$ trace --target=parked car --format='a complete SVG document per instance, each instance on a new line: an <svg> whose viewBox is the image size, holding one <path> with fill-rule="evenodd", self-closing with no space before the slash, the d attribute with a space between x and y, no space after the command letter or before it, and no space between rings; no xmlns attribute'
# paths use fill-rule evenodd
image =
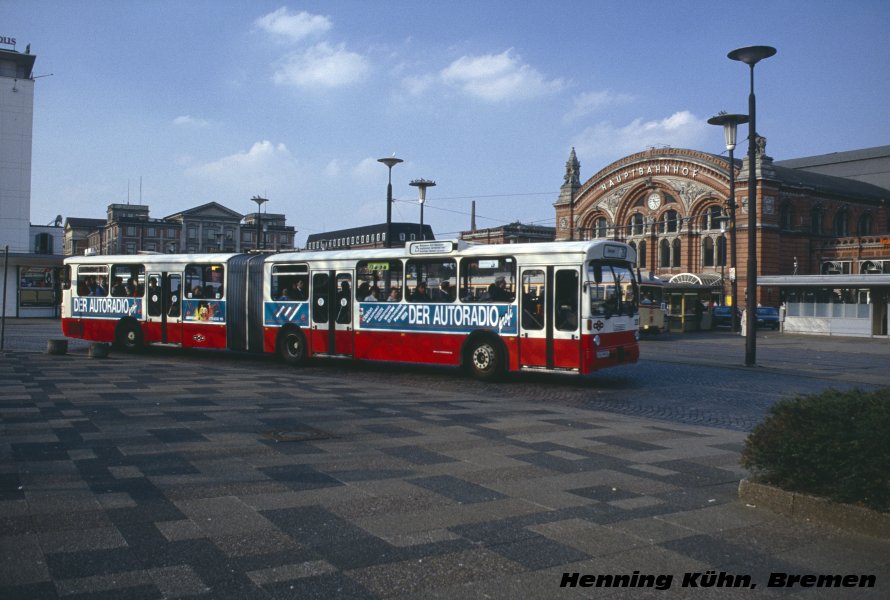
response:
<svg viewBox="0 0 890 600"><path fill-rule="evenodd" d="M756 312L756 326L759 328L767 328L775 330L779 329L780 322L778 309L773 307L757 307Z"/></svg>
<svg viewBox="0 0 890 600"><path fill-rule="evenodd" d="M712 326L716 328L724 328L731 329L732 325L732 312L733 308L729 306L716 306L712 312ZM741 313L736 308L737 322L741 323Z"/></svg>

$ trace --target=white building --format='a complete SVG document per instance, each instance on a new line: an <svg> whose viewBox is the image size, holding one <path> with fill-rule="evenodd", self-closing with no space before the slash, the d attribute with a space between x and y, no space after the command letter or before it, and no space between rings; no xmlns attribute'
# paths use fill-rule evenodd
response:
<svg viewBox="0 0 890 600"><path fill-rule="evenodd" d="M0 251L2 255L0 266L0 300L5 309L4 316L41 317L57 315L56 274L62 263L63 232L59 218L54 225L31 227L30 222L32 142L34 102L34 78L32 72L36 58L27 47L24 53L15 51L15 38L0 35Z"/></svg>

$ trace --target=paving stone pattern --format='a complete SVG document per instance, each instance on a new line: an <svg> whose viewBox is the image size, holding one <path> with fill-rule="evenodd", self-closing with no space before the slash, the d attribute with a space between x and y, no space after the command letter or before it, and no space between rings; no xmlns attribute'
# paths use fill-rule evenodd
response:
<svg viewBox="0 0 890 600"><path fill-rule="evenodd" d="M221 359L213 354L152 353L98 360L79 355L4 354L0 359L0 598L138 599L149 598L449 598L729 597L880 598L890 596L890 543L793 521L737 501L738 454L746 434L588 410L583 407L390 384L296 370L266 361ZM765 589L772 571L795 573L869 573L878 575L877 588L849 590ZM563 572L632 574L635 570L674 576L672 589L559 588ZM683 573L710 570L750 575L758 589L679 589Z"/></svg>

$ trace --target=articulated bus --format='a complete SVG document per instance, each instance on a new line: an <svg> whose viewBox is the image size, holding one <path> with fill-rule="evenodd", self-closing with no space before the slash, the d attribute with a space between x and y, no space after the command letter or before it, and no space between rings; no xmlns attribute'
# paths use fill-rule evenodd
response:
<svg viewBox="0 0 890 600"><path fill-rule="evenodd" d="M151 344L277 354L288 363L299 363L312 356L467 367L480 379L495 379L505 372L528 370L586 374L605 368L639 360L639 308L633 298L640 298L633 269L636 256L632 247L615 241L596 241L501 245L469 245L461 241L414 241L401 248L286 253L92 256L66 258L63 287L62 326L64 335L137 350ZM632 294L621 293L628 284L635 290Z"/></svg>

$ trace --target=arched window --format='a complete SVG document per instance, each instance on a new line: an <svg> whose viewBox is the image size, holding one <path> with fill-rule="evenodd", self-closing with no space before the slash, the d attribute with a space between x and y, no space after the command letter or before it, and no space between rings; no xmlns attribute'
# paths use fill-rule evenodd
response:
<svg viewBox="0 0 890 600"><path fill-rule="evenodd" d="M667 268L671 266L671 246L669 240L665 239L662 239L659 244L659 266L663 268Z"/></svg>
<svg viewBox="0 0 890 600"><path fill-rule="evenodd" d="M717 266L726 266L726 251L727 241L725 236L721 235L717 240L717 260L716 262Z"/></svg>
<svg viewBox="0 0 890 600"><path fill-rule="evenodd" d="M681 263L681 243L679 238L673 240L672 249L672 258L671 267L680 267Z"/></svg>
<svg viewBox="0 0 890 600"><path fill-rule="evenodd" d="M644 231L644 219L643 215L639 213L634 213L631 217L628 224L630 233L631 236L638 235L643 235Z"/></svg>
<svg viewBox="0 0 890 600"><path fill-rule="evenodd" d="M673 210L668 210L662 214L659 220L660 226L659 228L662 233L674 233L678 231L678 213Z"/></svg>
<svg viewBox="0 0 890 600"><path fill-rule="evenodd" d="M640 241L638 251L638 257L637 261L640 268L647 268L646 259L646 253L647 245L645 241Z"/></svg>
<svg viewBox="0 0 890 600"><path fill-rule="evenodd" d="M870 213L865 213L860 216L858 221L857 228L857 235L861 236L870 235L872 232L872 219Z"/></svg>
<svg viewBox="0 0 890 600"><path fill-rule="evenodd" d="M713 238L708 237L704 237L702 241L702 266L707 267L713 267L715 264L715 251Z"/></svg>
<svg viewBox="0 0 890 600"><path fill-rule="evenodd" d="M600 217L595 220L594 225L594 236L597 238L606 238L608 233L608 224L606 218Z"/></svg>
<svg viewBox="0 0 890 600"><path fill-rule="evenodd" d="M847 236L848 232L848 224L849 217L848 212L845 208L840 210L835 214L834 234L839 237Z"/></svg>
<svg viewBox="0 0 890 600"><path fill-rule="evenodd" d="M701 227L703 231L711 231L725 229L724 220L722 216L722 209L718 206L711 206L702 216Z"/></svg>

